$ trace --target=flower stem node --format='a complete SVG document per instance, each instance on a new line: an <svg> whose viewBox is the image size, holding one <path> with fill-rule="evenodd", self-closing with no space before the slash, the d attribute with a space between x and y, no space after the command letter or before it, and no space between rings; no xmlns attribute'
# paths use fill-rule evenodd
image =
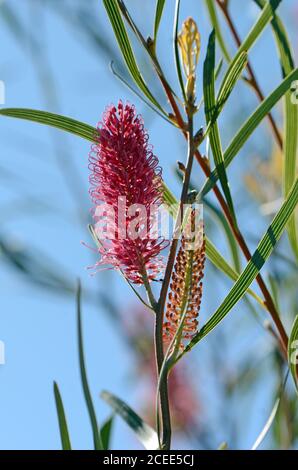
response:
<svg viewBox="0 0 298 470"><path fill-rule="evenodd" d="M177 161L178 169L183 173L185 173L186 169L184 163L183 163L179 161Z"/></svg>
<svg viewBox="0 0 298 470"><path fill-rule="evenodd" d="M194 204L196 200L198 195L198 191L194 190L192 190L188 193L187 200L187 204L191 204L190 205Z"/></svg>
<svg viewBox="0 0 298 470"><path fill-rule="evenodd" d="M200 145L204 138L204 129L202 126L196 133L194 136L194 144L196 148Z"/></svg>

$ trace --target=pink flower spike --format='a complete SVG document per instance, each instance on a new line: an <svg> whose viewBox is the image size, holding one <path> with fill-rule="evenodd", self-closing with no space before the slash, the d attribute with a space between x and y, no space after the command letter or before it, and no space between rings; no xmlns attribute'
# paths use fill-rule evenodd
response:
<svg viewBox="0 0 298 470"><path fill-rule="evenodd" d="M98 250L100 257L96 267L108 266L121 270L129 281L142 285L144 269L146 270L149 281L156 279L163 267L163 261L159 254L167 245L164 239L154 233L154 222L159 206L163 203L161 169L158 165L158 159L153 153L152 148L148 143L148 135L144 128L142 117L136 114L134 106L119 101L118 108L112 105L107 108L103 116L103 120L97 127L98 133L97 142L93 145L89 156L90 182L90 194L95 207L93 211L96 234L100 228L100 246Z"/></svg>

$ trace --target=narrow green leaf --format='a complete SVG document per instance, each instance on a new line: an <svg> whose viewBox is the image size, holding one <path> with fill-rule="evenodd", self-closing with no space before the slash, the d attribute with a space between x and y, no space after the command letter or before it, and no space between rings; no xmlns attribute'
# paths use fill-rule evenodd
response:
<svg viewBox="0 0 298 470"><path fill-rule="evenodd" d="M273 407L267 420L261 432L253 445L251 450L257 450L268 433L276 416L279 407L280 401L280 397L278 397L275 402Z"/></svg>
<svg viewBox="0 0 298 470"><path fill-rule="evenodd" d="M280 56L283 76L287 76L294 68L294 63L293 54L289 39L287 33L283 24L279 16L275 13L271 20L271 24ZM254 0L257 5L262 9L266 6L267 0Z"/></svg>
<svg viewBox="0 0 298 470"><path fill-rule="evenodd" d="M148 46L147 42L139 29L130 14L123 0L116 0L120 10L123 17L126 21L131 29L134 33L136 37L139 41L143 48L144 48L148 53L150 48Z"/></svg>
<svg viewBox="0 0 298 470"><path fill-rule="evenodd" d="M206 236L206 255L208 259L212 262L212 264L224 273L229 277L236 282L238 280L239 276L238 272L234 270L226 260L222 256L218 251L213 243ZM264 302L255 292L248 288L247 293L249 294L264 308L266 308Z"/></svg>
<svg viewBox="0 0 298 470"><path fill-rule="evenodd" d="M276 399L274 405L266 422L264 426L253 445L251 450L257 450L267 435L273 423L277 413L284 390L288 376L288 372L283 383L280 387L277 398Z"/></svg>
<svg viewBox="0 0 298 470"><path fill-rule="evenodd" d="M222 69L223 64L223 60L222 58L220 59L215 71L215 80L216 82L218 78Z"/></svg>
<svg viewBox="0 0 298 470"><path fill-rule="evenodd" d="M214 0L205 0L205 3L207 7L210 19L212 25L215 30L217 39L223 54L227 62L231 62L231 58L225 43L218 19Z"/></svg>
<svg viewBox="0 0 298 470"><path fill-rule="evenodd" d="M155 70L160 77L163 77L163 73L161 69L157 59L156 59L154 51L155 45L151 43L146 40L137 26L125 5L123 0L116 0L120 10L123 17L126 21L140 43L145 51L146 50L155 69ZM168 114L165 111L162 112L166 115ZM174 93L173 91L172 89L172 93Z"/></svg>
<svg viewBox="0 0 298 470"><path fill-rule="evenodd" d="M114 76L125 86L153 111L161 118L171 125L175 127L177 127L176 126L173 121L172 121L166 117L166 115L161 112L155 107L144 97L142 93L136 90L125 78L121 76L117 70L115 69L113 61L111 61L110 64L110 69Z"/></svg>
<svg viewBox="0 0 298 470"><path fill-rule="evenodd" d="M229 224L226 219L222 212L213 204L208 200L204 200L204 205L217 219L222 227L226 237L231 254L232 260L233 260L234 268L237 273L240 273L241 269L240 259L239 254L238 246Z"/></svg>
<svg viewBox="0 0 298 470"><path fill-rule="evenodd" d="M296 69L291 72L271 94L262 102L242 126L233 139L224 153L224 164L226 168L230 164L248 139L264 118L271 110L283 95L288 92L293 81L298 79L298 69ZM218 174L215 168L211 173L210 177L207 179L200 193L200 199L211 190L218 179Z"/></svg>
<svg viewBox="0 0 298 470"><path fill-rule="evenodd" d="M209 38L207 49L206 57L204 62L203 81L204 100L205 108L206 123L209 128L209 136L212 152L222 188L229 208L235 222L236 220L232 198L230 192L228 181L225 169L222 147L219 131L216 119L217 109L216 111L215 88L215 30L213 30Z"/></svg>
<svg viewBox="0 0 298 470"><path fill-rule="evenodd" d="M110 446L111 437L114 419L114 418L113 414L103 425L100 430L101 438L104 451L105 450L109 450Z"/></svg>
<svg viewBox="0 0 298 470"><path fill-rule="evenodd" d="M284 141L283 180L283 186L284 196L287 197L294 180L297 175L297 164L298 142L298 104L293 104L291 100L292 91L290 91L286 94L285 101L285 118ZM298 261L298 230L297 211L289 221L287 229L290 244L297 261Z"/></svg>
<svg viewBox="0 0 298 470"><path fill-rule="evenodd" d="M156 450L159 448L158 437L155 431L138 416L127 404L117 397L111 393L107 391L103 391L101 394L101 398L110 405L113 410L123 419L134 432L140 441L144 446L148 450Z"/></svg>
<svg viewBox="0 0 298 470"><path fill-rule="evenodd" d="M95 128L89 125L71 118L64 116L48 112L31 109L23 108L4 108L0 110L0 115L17 118L39 123L58 128L58 129L63 130L76 135L80 137L84 138L90 141L94 141L97 131Z"/></svg>
<svg viewBox="0 0 298 470"><path fill-rule="evenodd" d="M164 203L169 214L175 219L177 216L179 208L179 204L176 198L165 183L163 183L163 193Z"/></svg>
<svg viewBox="0 0 298 470"><path fill-rule="evenodd" d="M242 73L247 64L248 57L247 56L247 52L243 51L238 57L234 64L230 67L223 80L219 90L216 102L216 112L215 119L222 110L224 105L227 101L237 82L241 76Z"/></svg>
<svg viewBox="0 0 298 470"><path fill-rule="evenodd" d="M261 12L259 17L238 49L236 54L230 64L229 69L233 67L235 63L243 52L248 52L260 37L264 29L274 16L275 12L282 0L271 0L265 2L264 7ZM226 72L229 73L229 70Z"/></svg>
<svg viewBox="0 0 298 470"><path fill-rule="evenodd" d="M215 122L223 109L223 108L241 75L243 70L246 66L247 62L247 53L243 52L235 62L233 66L225 76L220 87L216 100L212 114L212 116L206 128L205 135L207 135L209 131L211 124ZM214 75L216 81L219 75L223 61L221 60L216 69Z"/></svg>
<svg viewBox="0 0 298 470"><path fill-rule="evenodd" d="M120 49L128 69L132 77L137 85L140 89L155 106L163 112L162 108L149 90L142 76L137 64L126 30L125 26L122 19L121 14L117 0L103 0L104 5L106 10L113 29Z"/></svg>
<svg viewBox="0 0 298 470"><path fill-rule="evenodd" d="M238 279L220 306L208 321L195 336L185 350L183 354L191 349L217 326L232 309L243 296L266 262L273 250L296 206L298 201L298 179L296 181L283 205L274 218L259 244L251 259Z"/></svg>
<svg viewBox="0 0 298 470"><path fill-rule="evenodd" d="M295 385L298 394L298 316L297 314L293 323L289 339L288 348L288 360L290 369Z"/></svg>
<svg viewBox="0 0 298 470"><path fill-rule="evenodd" d="M298 147L298 106L292 103L292 94L290 89L285 95L284 110L285 114L284 125L284 144L283 175L283 189L285 198L291 188L297 174L296 170ZM287 76L295 68L292 49L288 37L286 30L281 20L277 14L272 19L271 24L275 38L279 54L283 77ZM294 214L290 220L287 227L290 244L298 261L298 234L297 219ZM263 9L266 0L253 0Z"/></svg>
<svg viewBox="0 0 298 470"><path fill-rule="evenodd" d="M81 286L79 282L77 290L77 322L78 340L79 358L80 370L82 386L91 424L93 434L94 450L103 450L103 446L99 430L95 411L89 387L86 370L84 354L83 339L82 329L81 312Z"/></svg>
<svg viewBox="0 0 298 470"><path fill-rule="evenodd" d="M160 23L164 7L165 3L165 0L157 0L156 3L155 17L154 24L154 42L156 42L156 40Z"/></svg>
<svg viewBox="0 0 298 470"><path fill-rule="evenodd" d="M68 429L65 413L63 404L60 392L58 386L56 382L54 382L54 394L55 400L58 419L62 449L65 450L71 450L71 444Z"/></svg>
<svg viewBox="0 0 298 470"><path fill-rule="evenodd" d="M180 87L184 100L186 100L185 90L184 86L183 79L181 64L179 52L178 41L178 34L179 18L180 4L180 0L176 0L175 12L174 23L173 33L174 41L173 43L174 47L174 55L177 74Z"/></svg>

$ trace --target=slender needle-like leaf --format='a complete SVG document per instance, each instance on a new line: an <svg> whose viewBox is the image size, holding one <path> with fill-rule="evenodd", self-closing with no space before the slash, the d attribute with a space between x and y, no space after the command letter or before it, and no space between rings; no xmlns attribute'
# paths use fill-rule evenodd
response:
<svg viewBox="0 0 298 470"><path fill-rule="evenodd" d="M154 43L156 43L157 35L161 19L165 3L165 0L157 0L156 3L155 15L154 26Z"/></svg>
<svg viewBox="0 0 298 470"><path fill-rule="evenodd" d="M276 400L269 416L263 428L253 445L251 450L257 450L265 438L269 431L273 423L277 413L284 390L288 376L288 372L287 374L284 381L284 382L281 386Z"/></svg>
<svg viewBox="0 0 298 470"><path fill-rule="evenodd" d="M101 437L104 451L105 450L109 450L110 446L111 436L113 427L114 417L114 416L109 417L107 420L103 425L100 430Z"/></svg>
<svg viewBox="0 0 298 470"><path fill-rule="evenodd" d="M120 49L128 69L132 77L137 85L140 89L147 97L160 111L164 112L157 100L154 97L150 91L143 78L137 64L129 39L124 23L121 16L121 12L117 0L103 0L104 5L106 10L117 40Z"/></svg>
<svg viewBox="0 0 298 470"><path fill-rule="evenodd" d="M174 44L174 55L177 74L180 87L184 100L186 100L185 87L184 87L182 71L178 44L178 36L179 18L180 4L180 0L176 0L175 12L174 23L173 35L174 39L173 46Z"/></svg>
<svg viewBox="0 0 298 470"><path fill-rule="evenodd" d="M68 429L65 413L63 403L60 392L58 386L56 382L54 382L54 393L57 413L60 433L61 442L63 451L64 450L71 450L71 444Z"/></svg>
<svg viewBox="0 0 298 470"><path fill-rule="evenodd" d="M84 353L83 340L82 326L81 313L81 286L79 282L77 290L77 323L78 339L79 359L81 379L83 391L88 411L93 434L94 450L103 450L103 447L101 437L99 430L95 411L89 387L86 370Z"/></svg>
<svg viewBox="0 0 298 470"><path fill-rule="evenodd" d="M230 191L224 163L223 153L219 131L216 119L217 119L216 113L217 113L215 94L215 31L213 30L209 38L204 66L203 82L204 98L206 122L207 126L210 124L209 131L209 136L212 152L222 188L230 211L233 216L236 225L236 219L232 197Z"/></svg>
<svg viewBox="0 0 298 470"><path fill-rule="evenodd" d="M103 391L100 396L114 411L116 413L123 419L134 432L139 440L144 446L148 450L155 450L159 448L158 439L156 432L141 418L123 401L111 393L107 391Z"/></svg>
<svg viewBox="0 0 298 470"><path fill-rule="evenodd" d="M231 57L229 53L222 33L217 15L215 4L214 0L205 0L205 1L208 11L210 19L212 25L215 30L218 41L224 57L228 63L231 61Z"/></svg>

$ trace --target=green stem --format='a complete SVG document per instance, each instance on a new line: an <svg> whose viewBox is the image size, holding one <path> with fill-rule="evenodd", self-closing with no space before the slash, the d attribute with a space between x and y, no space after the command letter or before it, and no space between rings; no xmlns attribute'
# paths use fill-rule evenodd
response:
<svg viewBox="0 0 298 470"><path fill-rule="evenodd" d="M163 344L163 323L165 303L171 276L174 265L181 227L181 222L183 219L183 206L186 204L191 172L193 163L194 152L193 131L193 119L190 112L188 127L188 154L186 168L180 200L180 206L176 220L174 232L170 248L170 251L164 277L156 312L155 335L155 348L158 374L160 374L164 359ZM162 430L162 436L161 443L163 449L169 449L171 441L171 424L169 406L167 385L168 377L167 370L160 379L160 391L159 393L160 399ZM157 425L159 429L159 423Z"/></svg>
<svg viewBox="0 0 298 470"><path fill-rule="evenodd" d="M156 312L157 304L157 302L152 291L150 283L148 277L146 269L144 268L142 275L144 286L147 294L148 300L153 310Z"/></svg>

